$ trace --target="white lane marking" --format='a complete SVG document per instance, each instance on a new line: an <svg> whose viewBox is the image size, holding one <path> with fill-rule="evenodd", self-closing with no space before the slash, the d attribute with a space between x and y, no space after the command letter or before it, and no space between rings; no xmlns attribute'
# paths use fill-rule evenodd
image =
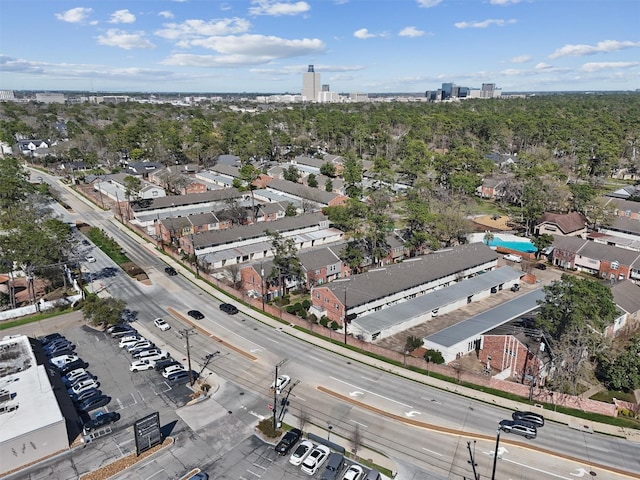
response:
<svg viewBox="0 0 640 480"><path fill-rule="evenodd" d="M438 452L433 451L423 447L422 450L426 451L430 453L438 456L442 456L442 454Z"/></svg>
<svg viewBox="0 0 640 480"><path fill-rule="evenodd" d="M364 380L371 382L376 382L377 380L378 379L373 379L368 377L362 376L359 377L362 378Z"/></svg>
<svg viewBox="0 0 640 480"><path fill-rule="evenodd" d="M365 428L368 428L368 426L362 423L358 422L354 420L349 420L353 423L361 426Z"/></svg>
<svg viewBox="0 0 640 480"><path fill-rule="evenodd" d="M367 389L363 389L357 386L344 381L334 377L329 377L332 379L336 381L344 384L354 388L376 396L394 403L404 406L408 408L413 408L412 406L392 399L368 390Z"/></svg>
<svg viewBox="0 0 640 480"><path fill-rule="evenodd" d="M564 480L571 480L570 478L564 477L560 475L550 472L537 468L518 462L509 459L503 458L502 457L502 461L509 462L529 469L549 475Z"/></svg>
<svg viewBox="0 0 640 480"><path fill-rule="evenodd" d="M408 412L405 412L405 415L411 418L415 416L416 415L420 415L421 413L422 412L411 410L413 411Z"/></svg>
<svg viewBox="0 0 640 480"><path fill-rule="evenodd" d="M349 395L352 397L357 397L363 395L364 395L364 393L359 391L354 391L349 393Z"/></svg>
<svg viewBox="0 0 640 480"><path fill-rule="evenodd" d="M306 358L314 361L320 363L324 363L324 361L315 357L307 355Z"/></svg>

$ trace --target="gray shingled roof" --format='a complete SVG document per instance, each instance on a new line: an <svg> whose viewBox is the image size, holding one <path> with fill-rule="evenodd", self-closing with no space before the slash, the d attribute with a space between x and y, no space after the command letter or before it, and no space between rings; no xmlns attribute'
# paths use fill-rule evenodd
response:
<svg viewBox="0 0 640 480"><path fill-rule="evenodd" d="M241 197L242 195L237 189L233 188L208 191L204 193L199 193L183 195L175 195L133 202L131 206L134 212L139 212L176 207L180 206L197 205L197 204L223 201L228 199Z"/></svg>
<svg viewBox="0 0 640 480"><path fill-rule="evenodd" d="M640 258L640 252L630 250L609 245L602 244L591 241L585 241L585 243L581 249L577 253L578 255L599 260L613 261L617 261L622 265L630 266L631 265Z"/></svg>
<svg viewBox="0 0 640 480"><path fill-rule="evenodd" d="M338 255L339 252L345 245L344 241L339 243L312 250L300 251L297 255L301 263L307 271L315 270L341 261ZM252 264L255 270L259 273L262 267L264 268L265 276L268 276L273 268L274 264L272 259L269 260ZM272 249L270 245L269 250Z"/></svg>
<svg viewBox="0 0 640 480"><path fill-rule="evenodd" d="M332 291L338 298L342 297L345 286L349 289L347 304L348 309L367 304L377 299L381 299L391 295L456 273L498 259L498 254L487 246L481 243L476 243L455 247L412 259L380 269L371 270L367 273L351 276L348 285L328 283L322 286Z"/></svg>
<svg viewBox="0 0 640 480"><path fill-rule="evenodd" d="M327 221L327 217L318 212L294 217L287 217L277 220L269 222L260 222L253 224L236 226L226 229L199 233L193 236L194 247L198 248L203 248L235 242L264 236L266 230L282 233L316 225L321 223Z"/></svg>
<svg viewBox="0 0 640 480"><path fill-rule="evenodd" d="M297 197L327 205L333 200L341 195L331 192L327 192L318 188L314 188L286 180L274 179L265 186L267 188L297 196Z"/></svg>
<svg viewBox="0 0 640 480"><path fill-rule="evenodd" d="M487 290L491 288L521 278L524 273L509 266L505 266L460 282L445 288L436 290L421 296L355 319L353 323L362 331L372 334L396 325L402 324L416 317L427 316L424 320L431 319L431 311L444 307L460 300ZM347 296L349 295L348 282L347 285Z"/></svg>
<svg viewBox="0 0 640 480"><path fill-rule="evenodd" d="M616 216L613 221L612 225L603 228L605 229L609 229L637 235L640 235L640 220L633 219L625 216Z"/></svg>
<svg viewBox="0 0 640 480"><path fill-rule="evenodd" d="M640 287L632 282L627 280L614 284L611 289L616 305L628 313L633 314L640 311Z"/></svg>
<svg viewBox="0 0 640 480"><path fill-rule="evenodd" d="M424 346L439 345L445 347L451 347L467 339L473 338L483 334L503 324L535 309L539 307L537 301L545 298L544 290L541 288L530 293L520 296L462 322L458 323L429 336L423 340L431 343Z"/></svg>

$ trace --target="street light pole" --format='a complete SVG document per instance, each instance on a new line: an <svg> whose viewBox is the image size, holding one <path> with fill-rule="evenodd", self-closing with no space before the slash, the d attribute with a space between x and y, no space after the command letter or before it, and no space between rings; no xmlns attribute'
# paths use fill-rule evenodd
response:
<svg viewBox="0 0 640 480"><path fill-rule="evenodd" d="M491 480L495 480L496 469L497 463L499 445L500 437L500 430L498 427L497 432L496 443L495 447L493 464Z"/></svg>
<svg viewBox="0 0 640 480"><path fill-rule="evenodd" d="M190 335L195 334L193 326L192 328L185 329L178 332L186 339L187 358L189 377L189 386L193 386L194 381L191 363L190 348L190 344L189 339Z"/></svg>

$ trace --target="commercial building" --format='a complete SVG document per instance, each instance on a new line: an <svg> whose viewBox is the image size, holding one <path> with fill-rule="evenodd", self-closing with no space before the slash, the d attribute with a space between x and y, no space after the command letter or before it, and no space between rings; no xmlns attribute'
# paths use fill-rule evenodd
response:
<svg viewBox="0 0 640 480"><path fill-rule="evenodd" d="M318 101L318 97L321 91L322 86L321 84L320 73L316 73L314 69L314 65L308 65L308 71L303 74L303 84L302 93L303 101L310 102L314 102Z"/></svg>

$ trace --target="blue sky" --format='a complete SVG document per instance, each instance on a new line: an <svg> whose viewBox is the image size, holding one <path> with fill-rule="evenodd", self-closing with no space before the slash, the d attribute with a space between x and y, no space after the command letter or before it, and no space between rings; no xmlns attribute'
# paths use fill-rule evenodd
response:
<svg viewBox="0 0 640 480"><path fill-rule="evenodd" d="M311 63L321 75L321 82L337 92L421 92L438 89L444 81L474 88L490 82L505 91L634 90L640 87L640 0L185 0L175 1L153 0L2 0L0 7L0 89L181 92L248 92L301 93L303 73Z"/></svg>

